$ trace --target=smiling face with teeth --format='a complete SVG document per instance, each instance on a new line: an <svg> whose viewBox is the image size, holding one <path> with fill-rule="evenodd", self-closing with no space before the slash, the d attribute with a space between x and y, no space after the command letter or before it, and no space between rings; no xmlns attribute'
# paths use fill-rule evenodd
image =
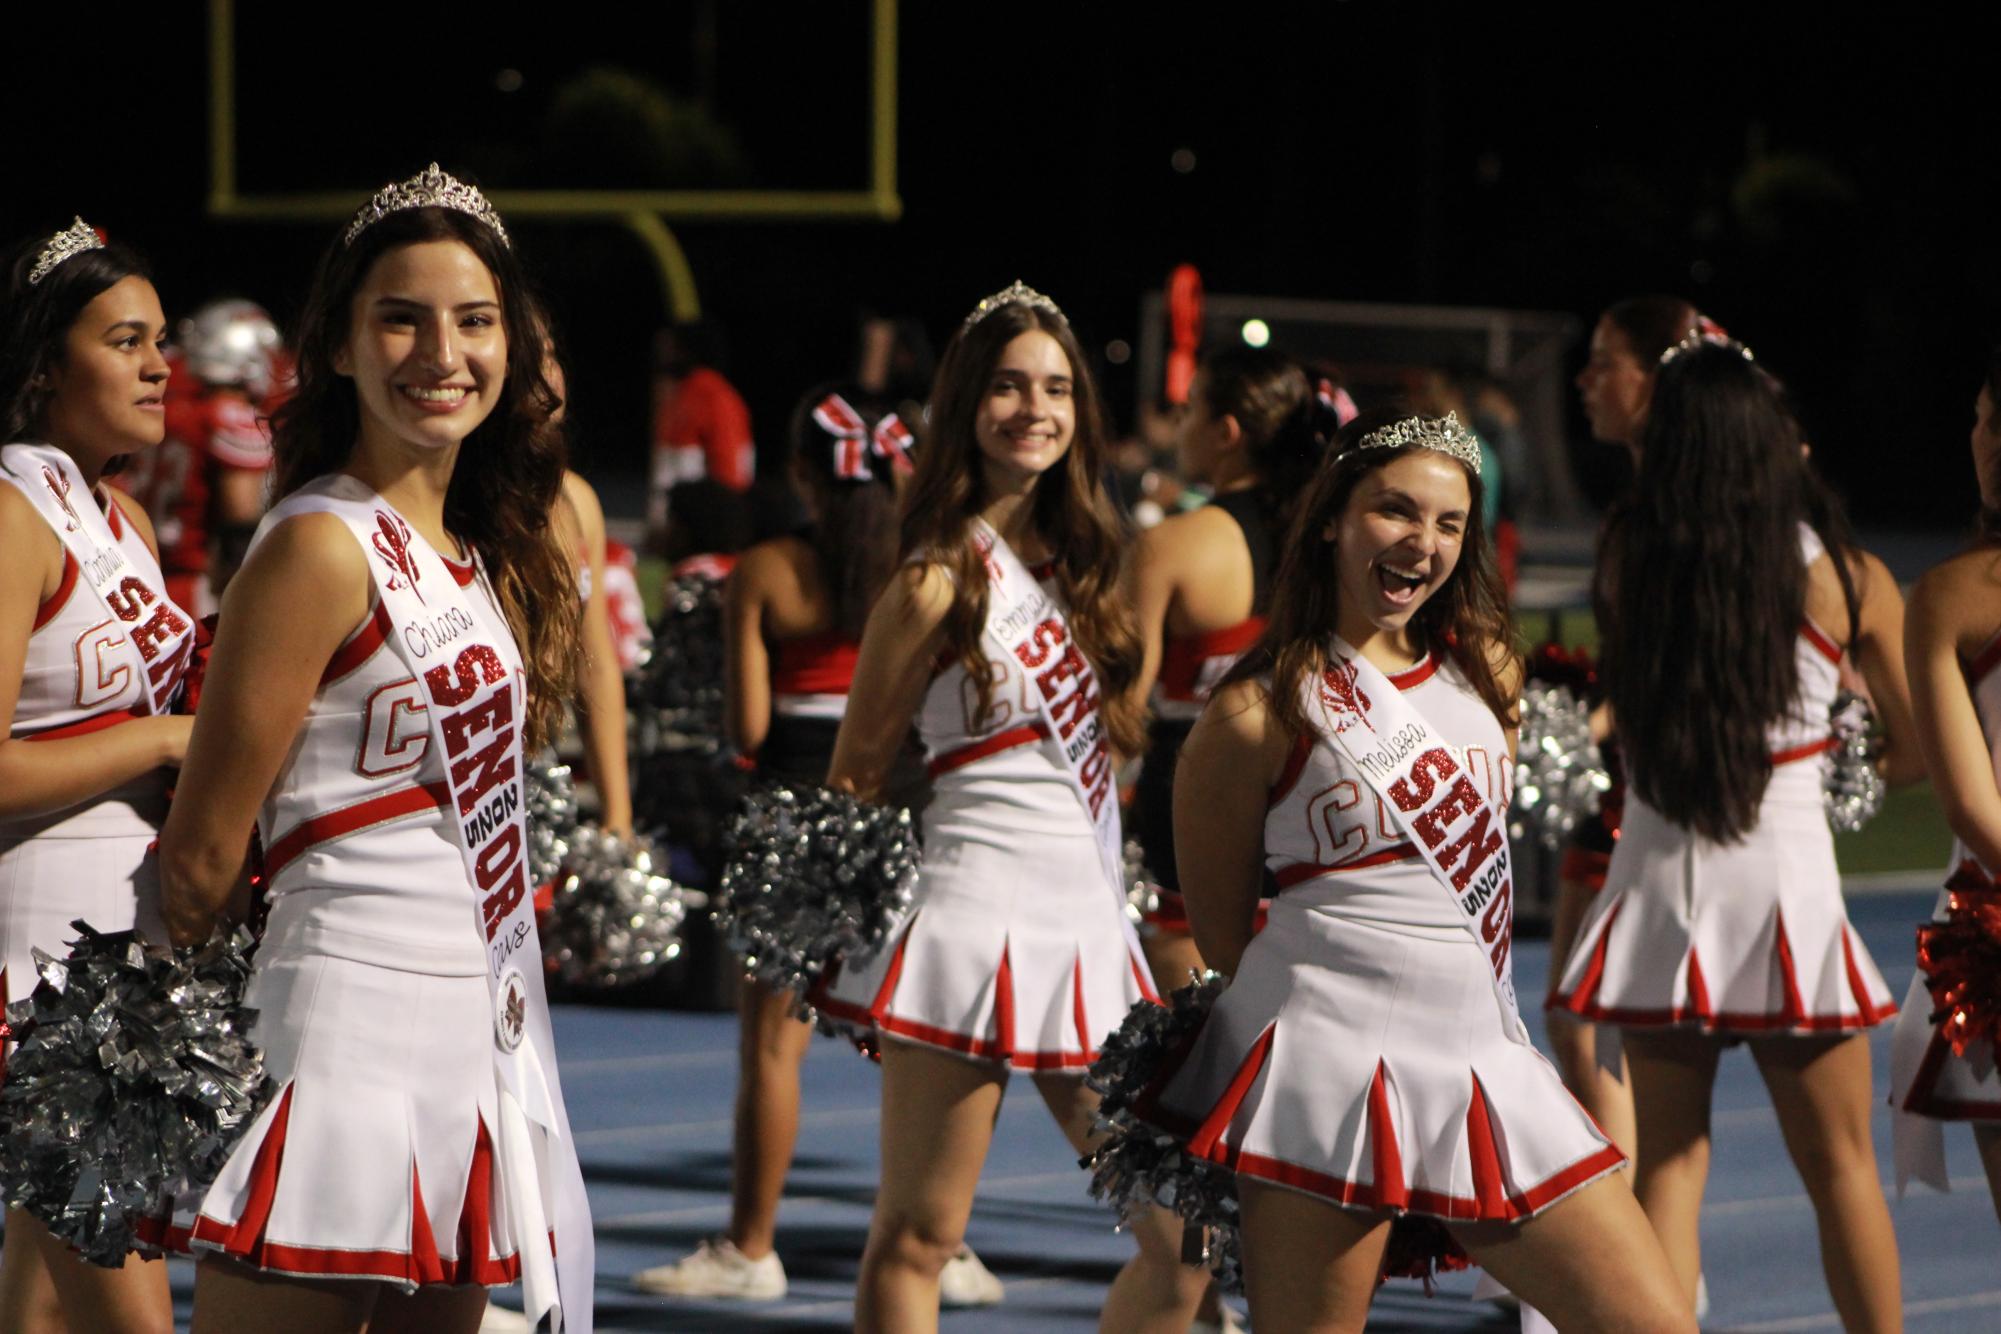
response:
<svg viewBox="0 0 2001 1334"><path fill-rule="evenodd" d="M1037 478L1061 461L1072 444L1076 419L1074 374L1068 356L1057 339L1039 329L1030 329L1015 336L1003 349L975 414L974 429L990 494L1016 494L1031 488Z"/></svg>
<svg viewBox="0 0 2001 1334"><path fill-rule="evenodd" d="M1339 593L1338 632L1357 648L1381 633L1391 636L1396 646L1415 654L1418 648L1407 632L1414 615L1446 582L1458 564L1471 513L1471 487L1465 466L1439 451L1419 447L1360 478L1340 515L1326 525L1322 536L1334 546Z"/></svg>
<svg viewBox="0 0 2001 1334"><path fill-rule="evenodd" d="M349 337L332 358L335 371L353 380L360 409L362 447L372 449L433 451L454 448L485 420L500 399L507 370L507 341L495 276L471 248L454 239L404 244L378 257L351 301Z"/></svg>

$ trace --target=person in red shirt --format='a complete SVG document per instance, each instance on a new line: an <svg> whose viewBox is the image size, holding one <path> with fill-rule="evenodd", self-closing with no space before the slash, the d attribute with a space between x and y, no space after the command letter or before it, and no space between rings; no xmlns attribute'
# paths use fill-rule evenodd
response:
<svg viewBox="0 0 2001 1334"><path fill-rule="evenodd" d="M755 473L755 453L749 413L741 396L717 367L721 360L717 332L707 322L690 322L663 331L658 342L658 365L655 382L652 493L649 518L656 531L664 525L667 493L679 483L706 479L742 493L750 487Z"/></svg>

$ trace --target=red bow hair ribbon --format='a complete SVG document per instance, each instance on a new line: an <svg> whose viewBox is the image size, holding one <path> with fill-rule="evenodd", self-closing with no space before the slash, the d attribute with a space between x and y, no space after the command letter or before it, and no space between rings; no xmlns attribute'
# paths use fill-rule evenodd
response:
<svg viewBox="0 0 2001 1334"><path fill-rule="evenodd" d="M1322 378L1317 381L1315 388L1316 396L1327 411L1331 413L1339 426L1345 427L1359 415L1359 410L1353 398L1344 387L1336 386L1330 379Z"/></svg>
<svg viewBox="0 0 2001 1334"><path fill-rule="evenodd" d="M871 458L887 459L895 471L905 473L913 471L908 451L915 437L894 412L882 418L871 431L859 413L839 394L830 394L813 408L812 417L833 439L833 471L836 478L843 481L868 482L873 476Z"/></svg>

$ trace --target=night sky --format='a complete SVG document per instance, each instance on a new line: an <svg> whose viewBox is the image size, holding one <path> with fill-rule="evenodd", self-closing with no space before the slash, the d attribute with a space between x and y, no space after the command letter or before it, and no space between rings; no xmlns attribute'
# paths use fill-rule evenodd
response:
<svg viewBox="0 0 2001 1334"><path fill-rule="evenodd" d="M1466 17L1441 4L1202 5L1202 24L1162 25L1170 6L904 3L900 26L899 223L673 223L762 434L776 435L799 392L848 368L862 311L917 315L941 342L976 298L1018 276L1058 298L1090 349L1137 336L1139 297L1179 261L1198 265L1211 291L1560 311L1588 323L1606 302L1640 290L1683 293L1725 324L1797 390L1820 461L1864 523L1954 530L1975 504L1964 439L1985 350L2001 333L2000 175L1993 146L2001 54L1991 34L1898 10L1895 27L1835 21L1824 7L1504 7L1522 18ZM695 185L857 189L867 181L868 3L661 5L667 43L643 40L623 11L593 6L253 6L238 18L240 188L369 191L436 158L494 185L635 184L648 171ZM205 216L207 27L195 5L103 10L80 38L76 22L10 19L0 238L53 230L78 211L153 257L170 314L222 293L246 293L287 319L334 224L221 223ZM665 310L651 261L614 225L531 221L513 227L565 327L583 462L598 475L637 474L643 457L650 343ZM591 71L640 75L673 97L679 155L646 163L577 108ZM1105 366L1109 401L1124 418L1137 398L1130 367ZM284 14L314 14L329 26L302 42Z"/></svg>

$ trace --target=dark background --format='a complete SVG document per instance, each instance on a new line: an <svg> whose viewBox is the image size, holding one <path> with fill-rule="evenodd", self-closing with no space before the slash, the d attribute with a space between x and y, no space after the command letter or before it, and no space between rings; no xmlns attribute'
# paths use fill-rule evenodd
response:
<svg viewBox="0 0 2001 1334"><path fill-rule="evenodd" d="M1728 326L1798 390L1820 462L1868 525L1956 530L1976 503L1963 443L1985 350L2001 327L2001 266L1991 220L2001 191L1994 150L1997 51L1989 33L1900 9L1863 23L1819 7L1518 7L1474 16L1435 4L990 6L906 1L899 20L899 222L673 222L763 437L776 437L798 392L849 367L863 311L918 315L940 344L975 299L1019 276L1057 297L1091 349L1137 337L1138 296L1181 260L1198 264L1211 291L1554 310L1591 320L1607 301L1641 290L1683 293ZM864 0L701 0L640 9L571 5L264 6L245 1L237 17L239 189L367 192L436 158L489 184L862 189L867 181L869 6ZM55 230L78 211L151 255L170 314L225 292L252 295L286 322L334 225L218 221L207 217L207 18L201 7L168 5L7 22L9 132L0 139L0 238ZM616 225L518 220L511 230L553 297L565 332L584 468L603 479L642 471L652 335L666 309L650 258ZM1111 404L1128 419L1137 393L1130 366L1104 366Z"/></svg>

